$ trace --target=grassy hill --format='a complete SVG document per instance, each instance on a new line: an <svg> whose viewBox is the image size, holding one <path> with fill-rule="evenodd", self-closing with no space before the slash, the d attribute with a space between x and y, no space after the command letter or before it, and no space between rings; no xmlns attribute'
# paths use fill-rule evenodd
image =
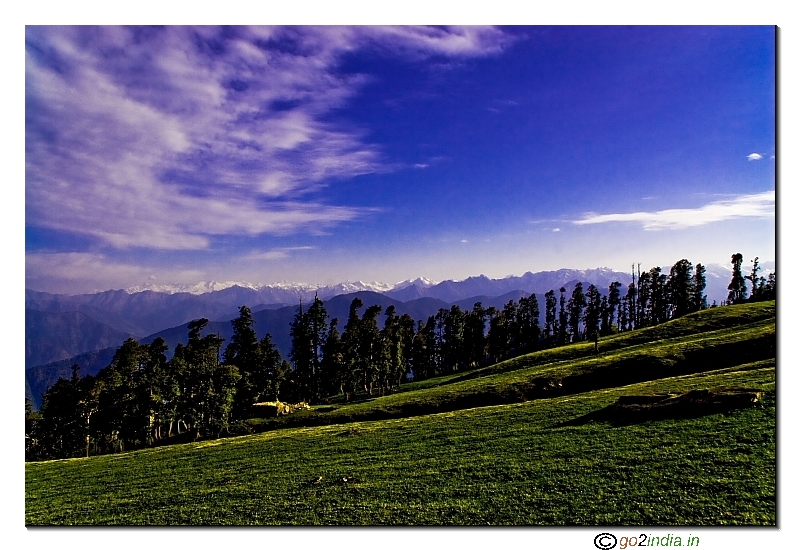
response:
<svg viewBox="0 0 800 550"><path fill-rule="evenodd" d="M280 419L254 419L254 426L271 431L254 435L81 459L26 464L26 524L59 524L245 524L588 525L611 524L638 525L774 525L776 521L775 402L775 302L711 309L661 326L600 340L600 353L585 344L544 351L476 371L410 385L409 391L357 403L321 406ZM759 406L724 414L617 425L596 422L580 425L564 424L613 403L622 395L728 387L757 388L767 393Z"/></svg>

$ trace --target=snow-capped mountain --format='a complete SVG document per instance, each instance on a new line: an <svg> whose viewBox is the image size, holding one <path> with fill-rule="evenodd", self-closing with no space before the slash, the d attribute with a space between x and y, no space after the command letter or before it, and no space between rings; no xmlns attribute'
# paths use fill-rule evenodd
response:
<svg viewBox="0 0 800 550"><path fill-rule="evenodd" d="M335 285L318 285L285 281L278 282L266 285L239 281L228 281L224 282L208 281L194 284L150 284L133 286L126 289L126 293L133 294L146 291L168 294L187 293L197 295L220 291L235 287L257 291L277 290L290 292L296 295L312 295L316 293L322 296L330 296L361 291L387 292L398 286L379 282L366 283L361 281L339 283ZM423 279L403 283L409 284L419 281L428 281Z"/></svg>
<svg viewBox="0 0 800 550"><path fill-rule="evenodd" d="M152 284L140 285L127 288L126 291L130 294L147 291L169 294L184 293L188 293L198 295L223 290L235 286L257 290L258 286L246 282L236 281L216 282L218 281L209 281L192 284Z"/></svg>

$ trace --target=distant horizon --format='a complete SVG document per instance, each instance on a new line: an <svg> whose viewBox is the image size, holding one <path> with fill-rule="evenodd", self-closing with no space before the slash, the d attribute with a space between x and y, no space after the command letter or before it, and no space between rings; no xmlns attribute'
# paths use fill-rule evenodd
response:
<svg viewBox="0 0 800 550"><path fill-rule="evenodd" d="M134 285L123 288L109 288L92 290L84 292L58 292L26 286L26 290L51 294L68 295L95 294L106 292L124 291L130 293L149 291L164 293L188 292L194 294L203 294L233 287L261 289L266 288L277 288L283 285L294 285L311 289L316 288L329 288L341 285L383 286L388 288L374 291L380 292L394 289L406 283L412 284L421 279L427 281L431 287L444 282L458 283L471 279L485 277L493 281L522 277L528 274L551 273L562 271L576 271L585 272L606 270L630 277L630 272L606 267L597 267L583 269L564 267L558 269L534 271L528 270L520 274L511 274L501 277L490 277L484 274L476 274L461 278L433 279L421 276L392 283L385 281L368 281L361 279L340 281L330 284L287 280L264 283L240 280L231 280L221 281L213 280L190 283L154 283L148 286ZM760 274L765 276L776 270L775 261L770 260L762 261L759 257ZM693 262L694 267L699 263L707 269L712 268L711 274L716 268L728 274L733 267L717 263L705 264L701 262ZM659 267L668 274L671 264L664 266L641 266L642 272L648 271L654 267ZM744 274L749 274L752 263L745 262L742 267ZM184 289L196 288L195 292ZM207 288L202 290L204 284Z"/></svg>

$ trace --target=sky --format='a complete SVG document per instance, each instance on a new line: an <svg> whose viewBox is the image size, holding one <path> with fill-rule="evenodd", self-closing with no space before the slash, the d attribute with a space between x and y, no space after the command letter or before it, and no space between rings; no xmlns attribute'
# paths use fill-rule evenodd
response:
<svg viewBox="0 0 800 550"><path fill-rule="evenodd" d="M411 278L460 279L481 274L495 278L545 270L669 266L679 260L728 265L734 252L763 262L776 260L775 29L771 26L721 26L307 27L27 27L25 31L25 286L35 290L72 294L138 286L220 281L332 283L361 280L392 283Z"/></svg>

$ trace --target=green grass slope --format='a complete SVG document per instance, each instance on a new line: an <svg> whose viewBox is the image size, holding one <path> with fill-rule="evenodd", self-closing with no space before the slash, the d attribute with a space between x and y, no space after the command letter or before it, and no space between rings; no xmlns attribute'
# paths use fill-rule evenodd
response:
<svg viewBox="0 0 800 550"><path fill-rule="evenodd" d="M71 524L180 525L313 524L334 525L775 525L775 436L774 359L720 370L517 404L466 410L412 418L274 431L257 435L82 459L26 464L26 523L30 525ZM767 390L764 406L687 420L668 420L618 427L601 424L559 427L561 423L606 406L625 394L686 390L723 386L745 386Z"/></svg>

